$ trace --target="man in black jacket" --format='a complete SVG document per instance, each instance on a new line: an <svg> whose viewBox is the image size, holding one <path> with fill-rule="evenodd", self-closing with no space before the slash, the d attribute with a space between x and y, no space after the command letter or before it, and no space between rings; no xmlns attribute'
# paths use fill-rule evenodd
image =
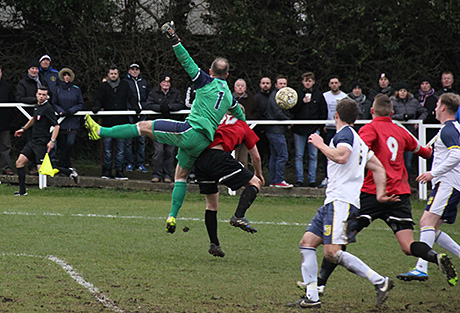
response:
<svg viewBox="0 0 460 313"><path fill-rule="evenodd" d="M38 88L42 86L48 86L43 76L39 72L39 62L35 60L31 60L28 65L27 72L22 79L18 82L16 96L16 100L18 103L35 104L37 100L36 95Z"/></svg>
<svg viewBox="0 0 460 313"><path fill-rule="evenodd" d="M96 113L101 110L108 111L117 111L128 110L128 103L138 114L141 111L137 104L136 100L128 84L125 80L120 80L118 66L112 65L107 73L108 79L100 85L96 93L92 112ZM123 167L125 144L125 139L103 138L103 145L104 151L102 173L101 177L107 179L111 178L112 166L112 150L115 146L115 155L114 160L116 173L114 179L123 180L129 179L123 174ZM102 125L106 127L111 127L117 125L130 123L127 115L107 115L102 117Z"/></svg>
<svg viewBox="0 0 460 313"><path fill-rule="evenodd" d="M302 75L302 87L297 90L298 96L298 102L291 110L294 119L299 120L323 120L327 119L327 105L322 93L315 85L315 75L311 72L307 72ZM296 124L293 127L295 150L295 160L296 176L297 180L294 187L302 187L304 180L304 173L303 161L305 148L307 145L309 160L308 173L309 187L316 187L316 179L317 159L318 149L312 144L308 142L308 137L315 132L319 134L319 131L324 125L300 125Z"/></svg>
<svg viewBox="0 0 460 313"><path fill-rule="evenodd" d="M285 167L288 160L288 156L287 143L285 135L287 131L287 125L275 125L266 125L266 135L270 145L269 174L270 187L283 188L291 188L294 186L286 182L284 178ZM287 111L278 106L275 99L276 94L278 90L287 86L287 77L282 75L278 75L275 80L275 87L270 95L267 109L265 115L267 120L291 120L287 114Z"/></svg>
<svg viewBox="0 0 460 313"><path fill-rule="evenodd" d="M394 95L395 91L391 86L390 83L390 76L388 72L381 72L379 75L377 88L370 91L368 97L369 101L372 103L374 99L377 94L384 94L390 97Z"/></svg>
<svg viewBox="0 0 460 313"><path fill-rule="evenodd" d="M178 111L186 108L182 97L179 91L171 86L171 78L169 74L163 74L160 79L160 85L151 91L148 98L146 107L151 110L162 113L160 115L154 117L156 118L171 118L170 111ZM153 173L152 182L156 183L162 180L167 183L171 182L172 177L174 177L174 165L175 147L170 145L161 143L154 139L154 154L152 158L153 168Z"/></svg>
<svg viewBox="0 0 460 313"><path fill-rule="evenodd" d="M254 97L258 103L261 116L261 120L267 119L265 115L268 105L268 101L271 91L272 85L271 78L265 76L260 79L259 85L260 89L254 96ZM263 166L268 164L269 154L270 156L269 147L269 143L265 131L265 125L258 125L253 129L259 138L257 145L262 161Z"/></svg>
<svg viewBox="0 0 460 313"><path fill-rule="evenodd" d="M132 63L129 68L128 73L125 79L128 83L132 92L136 99L136 103L140 110L146 109L146 104L150 89L149 83L141 74L140 66L136 63ZM131 138L126 140L125 155L125 159L126 171L131 171L135 169L145 173L147 170L144 165L145 157L145 144L146 136L140 136L135 139ZM142 114L139 118L135 116L129 116L130 123L134 124L140 121L146 121L147 116ZM134 154L134 147L133 142L136 142L136 151Z"/></svg>
<svg viewBox="0 0 460 313"><path fill-rule="evenodd" d="M8 175L13 175L10 163L11 141L10 128L10 124L13 114L13 108L2 108L0 111L0 168L2 169L2 173ZM2 67L0 64L0 107L2 103L10 103L15 102L14 99L12 87L10 83L3 79L2 72Z"/></svg>

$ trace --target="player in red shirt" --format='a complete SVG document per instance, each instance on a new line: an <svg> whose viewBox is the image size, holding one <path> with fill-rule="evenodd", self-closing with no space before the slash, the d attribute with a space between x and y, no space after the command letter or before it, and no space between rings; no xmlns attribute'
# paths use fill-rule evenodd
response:
<svg viewBox="0 0 460 313"><path fill-rule="evenodd" d="M431 158L431 148L422 147L415 138L404 128L393 123L391 118L392 112L392 103L388 96L382 94L375 97L371 111L373 118L372 122L360 128L359 134L368 147L373 151L384 167L387 175L387 184L386 189L388 194L392 196L399 201L381 203L377 201L375 185L372 172L368 171L361 190L360 201L361 206L354 231L358 233L376 219L381 219L393 230L394 234L400 245L401 249L405 254L419 257L436 264L444 271L438 260L441 256L425 243L414 241L413 236L414 223L412 219L410 197L411 192L403 157L404 151L410 151L426 159ZM318 278L318 291L322 293L329 277L337 265L323 259ZM303 288L302 283L298 282L298 286Z"/></svg>
<svg viewBox="0 0 460 313"><path fill-rule="evenodd" d="M214 136L214 140L207 149L204 150L198 158L195 164L195 169L196 179L199 185L200 193L206 195L206 205L205 222L208 234L211 242L209 252L211 254L218 257L224 257L225 253L221 249L217 235L218 186L219 182L234 190L246 186L240 197L240 200L234 215L230 220L231 225L242 229L248 232L253 233L258 232L248 221L245 217L245 212L254 201L261 187L265 184L262 172L261 159L256 144L259 139L249 126L244 122L230 115L226 115L221 122ZM244 143L249 152L254 166L255 174L252 173L247 169L230 154L237 146Z"/></svg>

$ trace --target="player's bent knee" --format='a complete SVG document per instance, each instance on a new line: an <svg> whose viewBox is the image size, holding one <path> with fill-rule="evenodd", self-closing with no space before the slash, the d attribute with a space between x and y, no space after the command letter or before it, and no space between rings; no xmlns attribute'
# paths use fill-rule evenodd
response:
<svg viewBox="0 0 460 313"><path fill-rule="evenodd" d="M16 168L20 168L25 166L26 164L27 166L28 160L26 156L25 158L25 156L21 154L16 161Z"/></svg>
<svg viewBox="0 0 460 313"><path fill-rule="evenodd" d="M358 233L363 229L369 226L371 222L371 218L366 216L360 216L357 218L356 225L353 230L354 231L357 233Z"/></svg>
<svg viewBox="0 0 460 313"><path fill-rule="evenodd" d="M342 251L339 247L339 250L325 249L324 254L324 256L326 259L328 261L335 264L338 264L339 260L339 257L342 252Z"/></svg>
<svg viewBox="0 0 460 313"><path fill-rule="evenodd" d="M141 135L146 135L153 138L152 121L139 121L137 124L137 126L139 130Z"/></svg>
<svg viewBox="0 0 460 313"><path fill-rule="evenodd" d="M253 177L249 182L249 185L252 185L257 188L258 191L260 191L261 187L261 181L258 177L254 176Z"/></svg>

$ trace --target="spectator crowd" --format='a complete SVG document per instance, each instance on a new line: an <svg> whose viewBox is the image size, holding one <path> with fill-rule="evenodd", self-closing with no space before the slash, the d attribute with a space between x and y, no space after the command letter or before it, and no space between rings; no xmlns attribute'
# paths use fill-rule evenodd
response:
<svg viewBox="0 0 460 313"><path fill-rule="evenodd" d="M233 97L244 107L247 120L332 120L324 125L308 124L295 124L291 127L285 124L259 125L254 129L260 140L257 144L264 167L268 169L269 185L276 188L309 187L325 187L327 183L326 162L324 157L307 139L312 133L320 134L328 145L335 133L334 118L337 102L344 98L349 98L355 101L359 107L359 120L373 119L370 110L374 97L379 94L388 95L393 103L393 121L421 120L427 124L438 124L435 114L437 100L444 92L458 93L453 89L454 75L452 71L444 71L440 78L440 89L434 90L436 83L427 75L422 76L415 87L404 81L394 82L388 72L378 72L375 88L369 90L356 77L349 86L343 86L340 76L333 74L327 78L328 88L321 90L314 73L306 71L298 79L290 80L287 76L279 75L273 79L267 76L261 77L255 95L248 91L248 82L241 78L236 78L233 87ZM52 62L50 55L43 55L37 60L31 60L23 77L16 86L12 86L2 74L2 68L0 64L0 167L4 175L14 175L11 163L12 118L15 108L2 107L2 103L19 103L43 105L43 99L38 102L38 90L47 90L48 96L47 102L52 106L59 123L59 133L49 154L56 166L67 169L75 176L75 170L72 166L72 153L77 143L77 135L81 130L82 121L75 113L85 108L81 90L74 82L77 74L71 69L65 67L58 71L51 66ZM106 76L96 89L91 107L93 112L133 110L138 115L104 115L100 117L101 125L107 127L158 118L179 119L184 118L171 112L192 108L195 93L193 84L182 90L173 85L175 79L167 73L161 75L158 85L154 86L142 76L142 69L138 63L131 63L126 70L113 65L107 69ZM153 183L163 182L171 183L174 177L176 148L142 136L131 140L106 138L102 139L101 178L127 180L125 173L136 170L147 173L149 161L151 166ZM275 96L277 91L287 85L297 90L298 103L291 110L284 110L276 104ZM242 144L236 151L236 158L246 167L251 164L247 148ZM291 184L285 180L285 170L290 161L295 165L295 182ZM412 153L407 152L404 157L407 172L411 174L413 159ZM27 156L29 160L29 174L35 174L39 160ZM28 141L33 141L33 132L23 127L21 132ZM405 124L409 131L417 137L417 124ZM147 144L152 144L154 151L150 161L146 155ZM438 129L427 129L427 141L436 135ZM141 115L142 110L152 110L160 114L152 116ZM291 144L294 152L293 159L289 160ZM194 181L192 170L188 181ZM33 110L26 108L27 112L33 116ZM357 130L363 125L354 125Z"/></svg>

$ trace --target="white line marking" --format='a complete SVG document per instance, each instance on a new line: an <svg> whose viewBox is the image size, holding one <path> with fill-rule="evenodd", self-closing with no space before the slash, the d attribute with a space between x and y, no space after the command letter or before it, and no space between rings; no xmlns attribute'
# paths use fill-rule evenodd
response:
<svg viewBox="0 0 460 313"><path fill-rule="evenodd" d="M63 217L67 216L74 217L85 217L108 218L135 219L158 220L166 220L167 217L159 217L137 216L106 215L98 214L87 214L77 213L73 214L53 213L46 212L42 213L28 212L21 212L3 211L2 214L5 215L14 215L37 216L56 216ZM283 221L279 222L267 221L251 221L252 224L266 225L285 226L301 226L305 227L309 224L307 223L287 222ZM373 227L365 229L375 231L392 231L389 227ZM177 218L178 221L195 221L204 222L204 219L200 218L185 218ZM228 223L230 220L220 219L217 221L223 223ZM449 234L459 235L460 232L453 231L449 231ZM418 230L414 230L414 233L419 232Z"/></svg>
<svg viewBox="0 0 460 313"><path fill-rule="evenodd" d="M38 258L43 259L47 259L57 264L79 284L91 292L95 298L99 301L106 307L116 312L121 313L125 311L120 308L110 299L102 292L96 287L92 284L84 279L71 265L60 259L52 255L44 257L36 255L29 255L21 253L2 253L1 256L21 256Z"/></svg>
<svg viewBox="0 0 460 313"><path fill-rule="evenodd" d="M63 217L67 216L76 217L86 217L109 218L134 219L160 220L166 220L167 217L159 217L137 216L131 216L111 215L91 214L73 213L75 214L52 213L45 212L43 213L25 212L21 212L3 211L3 215L14 215L37 216L56 216ZM309 224L303 223L289 223L284 221L280 222L266 222L262 221L258 222L254 221L251 223L258 224L274 225L287 226L306 226ZM205 220L201 218L187 218L181 217L176 220L189 221L197 221L202 222ZM229 222L229 220L219 219L218 222Z"/></svg>

